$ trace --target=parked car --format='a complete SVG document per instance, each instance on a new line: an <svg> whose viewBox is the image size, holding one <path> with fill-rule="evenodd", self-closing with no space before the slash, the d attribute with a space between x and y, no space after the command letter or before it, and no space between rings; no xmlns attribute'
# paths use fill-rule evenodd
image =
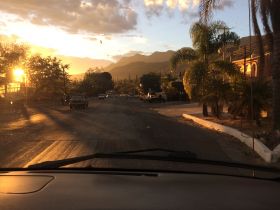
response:
<svg viewBox="0 0 280 210"><path fill-rule="evenodd" d="M85 109L88 108L88 100L86 96L84 95L74 95L72 96L71 97L69 103L70 109L77 108L81 108Z"/></svg>
<svg viewBox="0 0 280 210"><path fill-rule="evenodd" d="M147 95L141 94L140 96L139 94L139 99L143 101L146 101L147 99Z"/></svg>
<svg viewBox="0 0 280 210"><path fill-rule="evenodd" d="M103 100L107 98L107 95L105 94L99 94L98 97L98 99Z"/></svg>
<svg viewBox="0 0 280 210"><path fill-rule="evenodd" d="M65 106L69 105L70 99L71 98L70 95L66 94L64 94L61 99L61 102L63 106Z"/></svg>
<svg viewBox="0 0 280 210"><path fill-rule="evenodd" d="M166 94L163 92L149 92L147 95L147 101L151 102L149 103L156 102L166 102L167 98Z"/></svg>

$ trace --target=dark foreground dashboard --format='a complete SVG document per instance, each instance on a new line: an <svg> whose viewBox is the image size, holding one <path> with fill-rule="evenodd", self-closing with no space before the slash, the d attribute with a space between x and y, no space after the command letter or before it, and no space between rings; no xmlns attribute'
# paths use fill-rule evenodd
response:
<svg viewBox="0 0 280 210"><path fill-rule="evenodd" d="M29 210L80 209L84 210L95 209L118 210L122 209L129 210L150 210L155 209L164 210L179 209L177 210L190 209L211 209L215 210L222 209L255 209L280 209L280 183L276 181L218 175L196 174L156 173L131 173L117 172L107 173L77 172L73 171L63 172L58 171L46 172L36 172L18 172L0 173L0 210Z"/></svg>

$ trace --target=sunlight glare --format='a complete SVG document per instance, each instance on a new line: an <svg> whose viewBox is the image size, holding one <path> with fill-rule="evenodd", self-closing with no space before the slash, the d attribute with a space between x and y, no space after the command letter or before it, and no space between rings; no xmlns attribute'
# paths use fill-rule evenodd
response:
<svg viewBox="0 0 280 210"><path fill-rule="evenodd" d="M24 70L20 68L18 68L14 70L14 75L15 79L14 77L15 81L21 82L19 81L22 81L24 74Z"/></svg>

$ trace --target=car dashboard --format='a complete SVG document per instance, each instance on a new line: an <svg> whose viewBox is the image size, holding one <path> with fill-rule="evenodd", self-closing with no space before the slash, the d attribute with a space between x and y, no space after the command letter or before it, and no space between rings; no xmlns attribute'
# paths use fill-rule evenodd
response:
<svg viewBox="0 0 280 210"><path fill-rule="evenodd" d="M280 205L280 185L278 181L273 181L250 178L219 175L187 173L187 174L182 173L126 172L120 171L104 172L76 171L72 170L68 171L61 171L18 171L1 173L0 178L0 210L12 210L65 209L69 210L74 209L125 209L129 210L138 209L228 209L279 209Z"/></svg>

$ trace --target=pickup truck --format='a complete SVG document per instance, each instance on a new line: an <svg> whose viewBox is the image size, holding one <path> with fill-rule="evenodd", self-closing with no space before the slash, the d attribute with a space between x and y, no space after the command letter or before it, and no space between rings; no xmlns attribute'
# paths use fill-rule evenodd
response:
<svg viewBox="0 0 280 210"><path fill-rule="evenodd" d="M88 108L88 100L86 96L82 95L74 95L72 96L71 97L69 103L70 109L77 108L81 108L85 109Z"/></svg>

